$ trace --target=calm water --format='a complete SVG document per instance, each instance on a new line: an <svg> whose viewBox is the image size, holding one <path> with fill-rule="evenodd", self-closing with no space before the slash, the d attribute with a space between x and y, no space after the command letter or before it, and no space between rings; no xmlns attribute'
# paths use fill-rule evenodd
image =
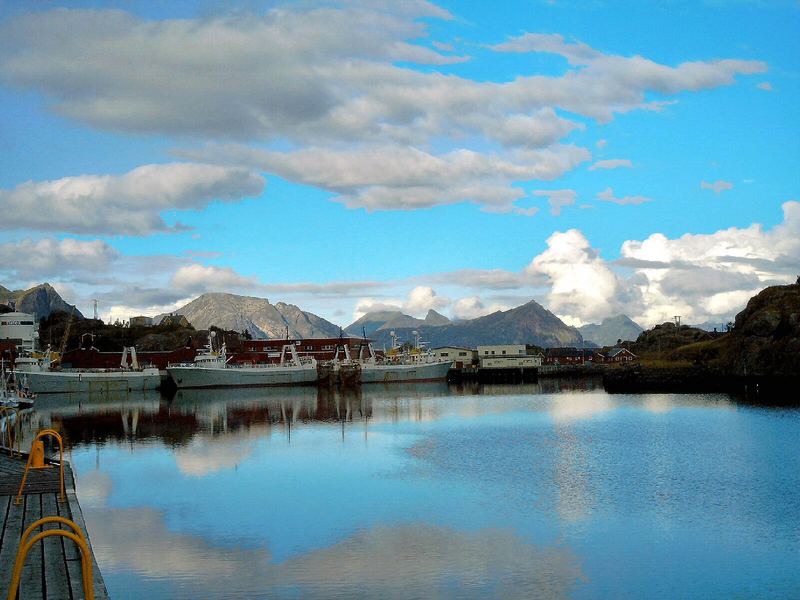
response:
<svg viewBox="0 0 800 600"><path fill-rule="evenodd" d="M443 385L380 387L361 394L340 395L303 389L180 392L171 402L154 395L80 403L68 398L43 399L31 425L57 424L67 434L81 502L96 555L112 598L487 598L800 598L800 410L758 408L737 404L723 395L609 395L587 382L453 389Z"/></svg>

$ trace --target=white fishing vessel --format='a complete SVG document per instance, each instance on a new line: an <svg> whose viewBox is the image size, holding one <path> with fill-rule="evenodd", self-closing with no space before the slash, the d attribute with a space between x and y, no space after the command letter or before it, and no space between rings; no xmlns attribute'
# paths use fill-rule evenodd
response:
<svg viewBox="0 0 800 600"><path fill-rule="evenodd" d="M300 357L294 344L287 344L283 346L278 364L231 364L224 342L219 353L213 349L214 332L210 332L208 344L200 351L192 364L168 365L167 371L178 388L200 388L250 386L271 386L315 384L318 379L317 361L313 358Z"/></svg>
<svg viewBox="0 0 800 600"><path fill-rule="evenodd" d="M124 349L119 369L72 369L52 368L48 352L40 357L30 355L18 357L15 361L15 372L18 377L24 377L31 391L37 394L58 393L93 393L117 391L132 391L155 390L160 386L161 380L158 369L154 367L139 367L134 347ZM130 350L130 364L127 363Z"/></svg>
<svg viewBox="0 0 800 600"><path fill-rule="evenodd" d="M33 406L32 405L36 395L29 390L26 377L22 381L18 381L13 371L7 371L5 365L5 361L0 361L0 407L21 408Z"/></svg>
<svg viewBox="0 0 800 600"><path fill-rule="evenodd" d="M359 357L351 357L348 346L343 348L343 358L339 359L339 351L332 362L333 370L340 382L346 384L386 383L397 382L432 381L445 379L454 361L441 360L425 349L424 344L415 331L416 340L414 348L408 353L401 352L396 335L392 331L392 349L382 357L377 356L371 343L366 345L366 357L363 346Z"/></svg>

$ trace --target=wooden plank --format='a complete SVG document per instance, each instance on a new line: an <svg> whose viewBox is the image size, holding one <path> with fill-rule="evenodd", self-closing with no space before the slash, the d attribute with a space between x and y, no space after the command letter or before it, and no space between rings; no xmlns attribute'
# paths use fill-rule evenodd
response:
<svg viewBox="0 0 800 600"><path fill-rule="evenodd" d="M2 521L2 527L0 527L0 553L4 542L9 543L5 538L6 537L7 523L9 512L9 506L11 502L11 496L0 496L0 518ZM10 530L9 535L10 537Z"/></svg>
<svg viewBox="0 0 800 600"><path fill-rule="evenodd" d="M37 544L32 548L27 557L22 573L19 591L19 600L41 600L44 596L43 567L43 549L41 544ZM41 495L26 495L25 500L25 511L23 527L23 531L41 517Z"/></svg>
<svg viewBox="0 0 800 600"><path fill-rule="evenodd" d="M89 543L93 570L93 582L94 592L96 600L108 599L108 593L92 549L91 548L88 532L81 509L74 491L68 491L67 496L72 519L84 532ZM82 595L75 598L83 598Z"/></svg>
<svg viewBox="0 0 800 600"><path fill-rule="evenodd" d="M81 599L85 596L82 584L82 570L81 565L80 552L76 544L65 542L64 546L65 560L69 582L71 596L74 600ZM59 515L72 520L72 514L69 503L57 503L57 507Z"/></svg>
<svg viewBox="0 0 800 600"><path fill-rule="evenodd" d="M22 526L25 509L24 503L21 505L14 505L13 498L9 498L10 501L6 521L6 527L2 547L0 547L0 590L8 590L14 563L18 549L19 539L22 533Z"/></svg>
<svg viewBox="0 0 800 600"><path fill-rule="evenodd" d="M53 536L43 539L45 591L45 599L50 600L70 600L71 596L67 568L65 563L64 544L75 545L72 541L66 538ZM58 516L57 503L58 494L42 494L42 517ZM43 530L69 528L58 523L49 523L43 526Z"/></svg>

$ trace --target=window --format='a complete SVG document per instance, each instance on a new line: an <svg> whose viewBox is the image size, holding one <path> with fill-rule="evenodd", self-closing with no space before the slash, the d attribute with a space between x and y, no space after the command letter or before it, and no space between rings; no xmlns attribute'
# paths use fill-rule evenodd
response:
<svg viewBox="0 0 800 600"><path fill-rule="evenodd" d="M504 351L503 349L502 354L505 355L506 353L505 349Z"/></svg>
<svg viewBox="0 0 800 600"><path fill-rule="evenodd" d="M495 353L494 349L493 351L492 349L491 354L494 355Z"/></svg>
<svg viewBox="0 0 800 600"><path fill-rule="evenodd" d="M442 352L440 355L443 357L448 357L449 355L449 353L447 352Z"/></svg>
<svg viewBox="0 0 800 600"><path fill-rule="evenodd" d="M467 353L465 352L459 352L459 356L467 356Z"/></svg>

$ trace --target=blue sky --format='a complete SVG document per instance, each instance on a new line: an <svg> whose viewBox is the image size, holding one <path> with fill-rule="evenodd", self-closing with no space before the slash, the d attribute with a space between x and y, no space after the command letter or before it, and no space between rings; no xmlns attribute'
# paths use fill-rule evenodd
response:
<svg viewBox="0 0 800 600"><path fill-rule="evenodd" d="M800 102L800 6L795 2L576 2L432 3L416 0L402 3L290 3L148 2L0 4L0 284L13 289L48 280L86 312L92 298L100 298L100 315L124 318L168 310L205 291L227 291L287 301L344 325L371 308L394 306L418 316L433 308L452 317L469 318L535 299L574 325L625 312L646 327L678 313L691 322L726 321L765 285L793 281L800 272Z"/></svg>

